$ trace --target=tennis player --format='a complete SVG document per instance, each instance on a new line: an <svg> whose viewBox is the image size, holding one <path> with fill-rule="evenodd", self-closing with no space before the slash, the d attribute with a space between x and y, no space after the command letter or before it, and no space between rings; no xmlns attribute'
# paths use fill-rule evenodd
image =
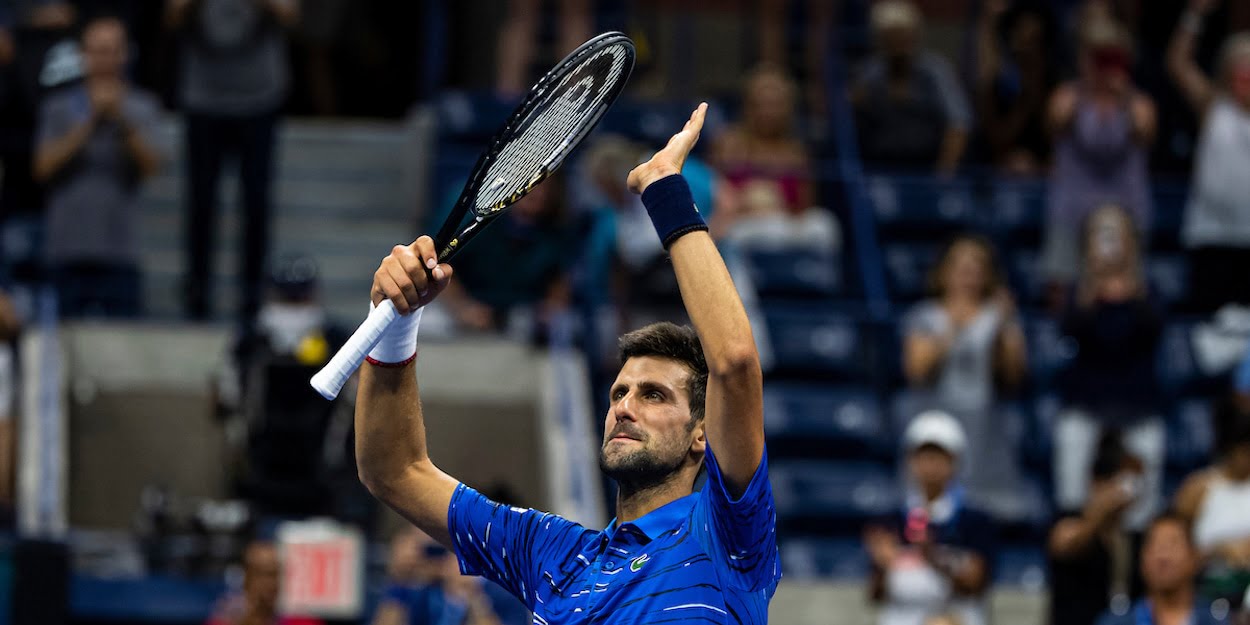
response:
<svg viewBox="0 0 1250 625"><path fill-rule="evenodd" d="M673 264L692 328L662 322L627 334L620 341L622 367L611 389L599 466L619 484L615 519L603 530L591 529L552 514L497 504L438 469L428 455L414 362L420 308L437 297L452 277L452 266L437 264L433 240L423 236L409 246L397 246L376 271L372 291L374 305L389 298L402 314L363 365L356 409L357 456L361 478L372 493L456 553L463 573L483 576L507 588L533 612L536 625L567 623L657 624L678 621L747 624L767 622L767 606L780 578L773 498L767 474L762 413L762 375L748 319L723 262L694 203L681 169L701 130L708 105L702 103L664 149L629 173L628 184L641 197ZM704 487L694 490L701 469L707 469Z"/></svg>

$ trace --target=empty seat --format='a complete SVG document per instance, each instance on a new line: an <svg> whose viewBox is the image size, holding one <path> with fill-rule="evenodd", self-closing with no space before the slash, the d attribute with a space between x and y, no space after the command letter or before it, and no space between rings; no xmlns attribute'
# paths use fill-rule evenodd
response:
<svg viewBox="0 0 1250 625"><path fill-rule="evenodd" d="M865 335L871 330L853 314L821 305L774 305L764 306L764 312L775 359L773 373L779 376L828 378L831 374L848 379L868 380L873 374L865 364L871 337Z"/></svg>
<svg viewBox="0 0 1250 625"><path fill-rule="evenodd" d="M1040 180L1004 179L994 181L989 192L990 209L988 213L990 227L1001 240L1008 243L1022 243L1034 245L1040 241L1046 210L1046 193L1045 182Z"/></svg>
<svg viewBox="0 0 1250 625"><path fill-rule="evenodd" d="M838 296L842 291L842 275L839 258L835 253L791 250L780 251L748 250L742 255L760 297L793 297L830 298Z"/></svg>
<svg viewBox="0 0 1250 625"><path fill-rule="evenodd" d="M841 579L857 581L862 580L871 570L870 558L857 535L853 537L839 538L799 538L784 540L779 546L783 572L787 578L804 580L823 579Z"/></svg>
<svg viewBox="0 0 1250 625"><path fill-rule="evenodd" d="M1046 295L1047 278L1041 270L1041 255L1038 250L1030 248L1011 249L1006 259L1006 277L1014 295L1019 303L1023 305L1036 305L1042 303Z"/></svg>
<svg viewBox="0 0 1250 625"><path fill-rule="evenodd" d="M764 415L770 450L780 447L791 450L800 455L818 455L831 458L866 457L873 456L884 458L892 456L893 444L888 423L880 402L875 393L869 387L830 387L823 385L769 384L764 391Z"/></svg>
<svg viewBox="0 0 1250 625"><path fill-rule="evenodd" d="M867 178L867 189L879 227L884 230L919 230L930 231L934 229L950 231L962 230L975 225L975 212L970 186L967 181L960 179L946 180L928 176L872 175Z"/></svg>
<svg viewBox="0 0 1250 625"><path fill-rule="evenodd" d="M1211 400L1206 398L1186 398L1177 402L1176 408L1167 423L1167 463L1170 468L1180 471L1194 470L1210 462L1214 453L1215 439Z"/></svg>
<svg viewBox="0 0 1250 625"><path fill-rule="evenodd" d="M1030 375L1036 385L1042 389L1048 389L1054 381L1055 375L1066 366L1076 354L1076 343L1070 338L1064 336L1058 323L1052 319L1043 316L1031 315L1024 320L1024 330L1027 343Z"/></svg>
<svg viewBox="0 0 1250 625"><path fill-rule="evenodd" d="M778 461L771 466L770 474L779 516L786 520L802 522L805 526L835 529L857 528L868 520L895 512L902 500L895 475L889 466L881 463L861 461L836 462L832 461L798 460Z"/></svg>
<svg viewBox="0 0 1250 625"><path fill-rule="evenodd" d="M1161 386L1174 396L1206 394L1222 390L1222 378L1203 371L1196 360L1192 337L1194 324L1184 321L1173 321L1165 327L1162 335L1156 364Z"/></svg>
<svg viewBox="0 0 1250 625"><path fill-rule="evenodd" d="M1147 261L1146 268L1147 278L1152 294L1167 305L1172 306L1183 302L1187 294L1188 267L1183 254L1161 254L1151 256Z"/></svg>
<svg viewBox="0 0 1250 625"><path fill-rule="evenodd" d="M1046 583L1047 561L1044 549L1038 545L1008 545L1000 548L995 559L994 576L995 583L1019 588L1026 591L1039 592L1044 589Z"/></svg>
<svg viewBox="0 0 1250 625"><path fill-rule="evenodd" d="M915 301L925 296L928 291L929 274L936 263L941 250L941 243L936 242L928 243L888 243L883 246L883 255L890 293L894 299L905 302Z"/></svg>

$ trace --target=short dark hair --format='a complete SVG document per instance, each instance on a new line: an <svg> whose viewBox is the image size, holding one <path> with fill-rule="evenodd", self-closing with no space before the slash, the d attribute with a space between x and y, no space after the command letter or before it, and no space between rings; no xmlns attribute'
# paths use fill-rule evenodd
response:
<svg viewBox="0 0 1250 625"><path fill-rule="evenodd" d="M1152 518L1144 529L1142 535L1143 541L1150 536L1153 531L1160 526L1169 523L1174 523L1180 527L1188 543L1191 548L1195 547L1192 531L1192 525L1188 518L1187 518L1174 509L1168 509Z"/></svg>
<svg viewBox="0 0 1250 625"><path fill-rule="evenodd" d="M637 357L657 357L675 361L685 366L691 372L686 383L692 423L702 420L704 416L708 369L698 335L690 326L664 322L658 322L625 334L620 339L618 345L620 364L624 365L629 359Z"/></svg>

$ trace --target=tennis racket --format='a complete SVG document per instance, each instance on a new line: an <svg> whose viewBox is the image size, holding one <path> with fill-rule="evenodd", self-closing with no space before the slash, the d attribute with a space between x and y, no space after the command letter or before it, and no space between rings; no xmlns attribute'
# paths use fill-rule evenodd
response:
<svg viewBox="0 0 1250 625"><path fill-rule="evenodd" d="M541 78L531 89L478 160L456 204L434 239L440 263L451 260L464 246L507 209L553 173L594 128L624 88L635 63L635 46L623 33L609 31L582 44ZM379 304L332 359L309 382L326 399L335 398L348 378L358 367L399 313L388 299Z"/></svg>

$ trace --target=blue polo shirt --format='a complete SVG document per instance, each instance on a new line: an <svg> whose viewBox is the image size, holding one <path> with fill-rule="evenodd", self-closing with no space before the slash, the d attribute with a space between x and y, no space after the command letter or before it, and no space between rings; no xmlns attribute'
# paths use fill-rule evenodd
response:
<svg viewBox="0 0 1250 625"><path fill-rule="evenodd" d="M775 509L765 455L742 496L734 501L727 493L719 467L709 447L705 457L708 478L702 490L658 508L633 522L609 525L604 531L592 530L558 516L495 503L463 484L457 487L448 510L448 522L462 573L483 576L505 587L533 612L535 625L609 622L615 625L641 624L654 625L675 621L735 624L766 624L767 608L781 575L775 535Z"/></svg>

